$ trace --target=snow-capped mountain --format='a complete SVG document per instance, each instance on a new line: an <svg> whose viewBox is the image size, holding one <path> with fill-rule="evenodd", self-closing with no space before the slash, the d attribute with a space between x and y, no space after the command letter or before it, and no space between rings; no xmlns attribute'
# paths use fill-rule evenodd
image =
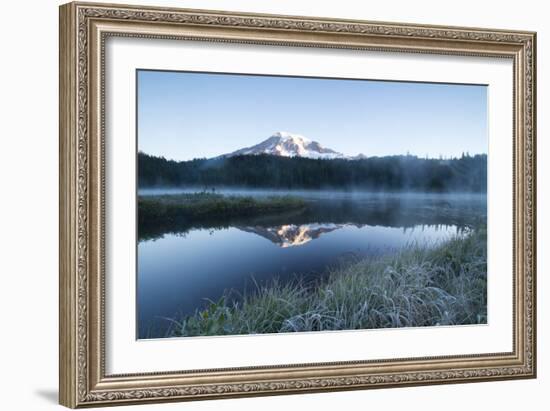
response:
<svg viewBox="0 0 550 411"><path fill-rule="evenodd" d="M264 141L256 145L238 150L223 156L224 157L230 157L240 155L251 155L266 154L287 157L299 157L315 159L327 159L346 158L343 154L335 151L331 149L322 147L318 142L310 140L301 135L284 132L277 132Z"/></svg>

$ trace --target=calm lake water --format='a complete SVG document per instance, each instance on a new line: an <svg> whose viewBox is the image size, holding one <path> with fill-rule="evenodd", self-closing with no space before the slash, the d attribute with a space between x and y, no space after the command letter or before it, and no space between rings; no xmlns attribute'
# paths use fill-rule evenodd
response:
<svg viewBox="0 0 550 411"><path fill-rule="evenodd" d="M378 194L354 192L310 191L292 191L292 195L303 197L310 204L307 211L290 212L282 215L232 220L222 225L140 227L138 249L137 305L139 338L154 338L164 336L170 324L169 318L180 318L206 306L209 300L217 301L227 289L235 290L235 299L241 293L254 291L255 285L268 282L277 277L281 283L299 277L309 281L320 277L330 269L353 259L375 254L392 252L404 246L415 243L433 245L454 235L461 235L474 226L486 222L486 196L482 194ZM217 190L218 193L261 196L290 193L258 190ZM140 190L139 195L190 192L194 190Z"/></svg>

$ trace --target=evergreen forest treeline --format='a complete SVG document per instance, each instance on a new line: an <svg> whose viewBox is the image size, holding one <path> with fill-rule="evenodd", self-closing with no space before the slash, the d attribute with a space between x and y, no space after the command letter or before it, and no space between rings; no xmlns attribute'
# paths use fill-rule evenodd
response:
<svg viewBox="0 0 550 411"><path fill-rule="evenodd" d="M269 155L249 155L180 161L169 160L139 152L138 157L138 187L165 187L194 186L209 189L216 187L262 188L285 189L359 189L379 191L396 191L401 190L439 192L459 191L464 192L487 192L487 155L481 154L471 156L466 154L458 158L446 159L432 159L406 155L375 157L354 160L340 159L323 159L293 158Z"/></svg>

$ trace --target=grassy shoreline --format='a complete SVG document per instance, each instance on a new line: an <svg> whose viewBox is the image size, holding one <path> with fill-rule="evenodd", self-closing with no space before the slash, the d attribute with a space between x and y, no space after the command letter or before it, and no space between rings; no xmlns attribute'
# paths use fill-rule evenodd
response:
<svg viewBox="0 0 550 411"><path fill-rule="evenodd" d="M145 196L138 197L138 219L140 223L149 223L160 221L189 220L198 221L209 219L225 219L234 217L262 215L292 210L302 209L306 207L305 201L299 198L290 196L276 196L257 198L249 196L228 196L220 194L202 192L188 194Z"/></svg>
<svg viewBox="0 0 550 411"><path fill-rule="evenodd" d="M230 301L230 291L217 302L213 302L205 309L183 319L175 319L168 336L199 336L333 330L385 328L486 323L487 318L486 305L487 300L486 231L481 227L464 236L457 236L434 247L411 245L393 254L353 261L331 271L329 275L314 286L304 284L299 281L285 284L279 284L275 278L270 284L259 286L255 294L243 296L239 301Z"/></svg>

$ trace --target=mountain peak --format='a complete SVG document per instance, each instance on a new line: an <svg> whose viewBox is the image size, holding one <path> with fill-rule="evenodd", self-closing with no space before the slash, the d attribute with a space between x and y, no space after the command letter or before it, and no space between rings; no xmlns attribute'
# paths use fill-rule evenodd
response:
<svg viewBox="0 0 550 411"><path fill-rule="evenodd" d="M318 142L312 141L301 135L283 131L278 131L265 140L254 146L241 149L225 155L225 157L230 157L240 155L255 155L264 154L288 157L299 157L315 159L325 159L344 158L343 154L327 148L322 147Z"/></svg>
<svg viewBox="0 0 550 411"><path fill-rule="evenodd" d="M284 141L290 141L288 140L297 141L308 143L312 141L308 139L302 135L288 132L286 131L279 131L274 133L271 137L279 138Z"/></svg>

